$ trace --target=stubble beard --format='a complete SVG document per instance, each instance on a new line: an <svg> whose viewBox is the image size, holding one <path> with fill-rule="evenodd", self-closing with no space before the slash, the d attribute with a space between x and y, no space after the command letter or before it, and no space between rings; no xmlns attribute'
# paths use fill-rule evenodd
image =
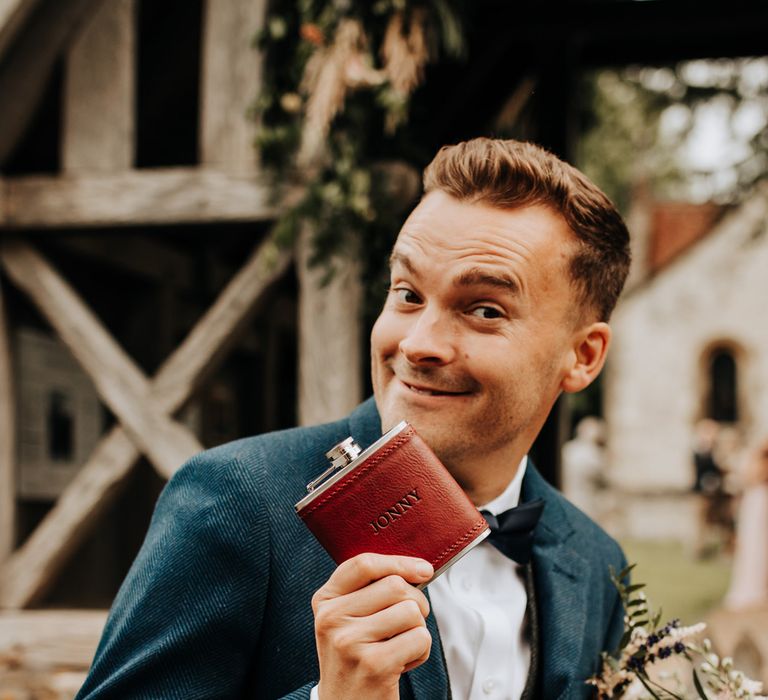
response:
<svg viewBox="0 0 768 700"><path fill-rule="evenodd" d="M524 430L524 426L518 425L514 419L516 411L512 408L502 413L494 412L490 415L487 411L477 416L467 416L451 424L441 425L426 425L420 431L418 416L414 422L414 426L440 459L452 473L458 474L466 470L467 466L480 466L491 457L512 448Z"/></svg>
<svg viewBox="0 0 768 700"><path fill-rule="evenodd" d="M408 421L451 473L461 483L465 480L459 477L470 469L478 469L493 456L501 454L507 449L511 451L521 436L529 430L530 424L520 424L520 417L526 415L526 411L519 401L505 407L502 400L489 396L484 410L474 416L471 411L453 414L447 411L445 417L438 411L433 413L410 406L400 401L381 401L379 405L383 431L389 430L402 420Z"/></svg>

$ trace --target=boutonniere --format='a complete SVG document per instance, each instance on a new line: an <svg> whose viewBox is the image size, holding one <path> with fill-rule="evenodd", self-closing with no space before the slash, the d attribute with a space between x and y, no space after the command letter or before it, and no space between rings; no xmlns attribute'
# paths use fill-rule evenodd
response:
<svg viewBox="0 0 768 700"><path fill-rule="evenodd" d="M714 653L710 641L700 638L706 626L704 622L684 627L677 619L661 624L661 612L652 612L642 583L625 583L634 564L616 574L611 567L611 579L619 592L625 611L624 633L617 649L611 653L603 652L601 656L601 671L586 682L596 688L598 700L644 700L654 698L658 700L768 700L768 696L763 695L762 683L750 679L734 668L731 658L721 658ZM677 672L664 676L659 666L673 657L678 659ZM690 680L681 677L680 667L690 671Z"/></svg>

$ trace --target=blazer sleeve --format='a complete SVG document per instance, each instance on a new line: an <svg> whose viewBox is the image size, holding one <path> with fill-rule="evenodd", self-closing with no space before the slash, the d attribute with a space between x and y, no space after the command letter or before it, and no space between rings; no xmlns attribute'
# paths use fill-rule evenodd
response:
<svg viewBox="0 0 768 700"><path fill-rule="evenodd" d="M260 490L257 476L238 461L217 450L195 457L170 480L158 501L146 539L112 607L88 677L75 700L111 700L241 698L250 660L260 634L269 577L269 524L266 510L260 506ZM310 685L305 690L294 697L309 697Z"/></svg>

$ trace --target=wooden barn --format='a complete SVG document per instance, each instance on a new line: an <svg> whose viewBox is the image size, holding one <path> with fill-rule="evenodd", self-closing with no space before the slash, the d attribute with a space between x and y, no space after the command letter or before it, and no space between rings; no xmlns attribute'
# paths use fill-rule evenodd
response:
<svg viewBox="0 0 768 700"><path fill-rule="evenodd" d="M278 208L257 162L250 108L258 94L263 58L252 42L264 21L265 2L250 0L172 0L160 3L143 0L3 0L0 4L0 448L0 605L4 608L107 608L137 551L162 484L187 458L205 447L249 434L343 414L363 397L360 328L354 277L342 275L321 289L318 271L293 263L303 253L279 250L267 235ZM0 624L0 676L33 661L19 661L8 648L38 649L46 638L57 648L37 661L48 666L87 668L103 615L69 617L41 612L6 616ZM326 318L338 297L343 313ZM299 358L298 346L312 351Z"/></svg>

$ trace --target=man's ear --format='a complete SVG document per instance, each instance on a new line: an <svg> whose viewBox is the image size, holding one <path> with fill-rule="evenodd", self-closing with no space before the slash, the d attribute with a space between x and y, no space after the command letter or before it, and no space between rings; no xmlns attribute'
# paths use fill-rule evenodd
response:
<svg viewBox="0 0 768 700"><path fill-rule="evenodd" d="M572 358L573 363L562 382L561 387L564 392L575 393L589 386L599 374L605 363L607 352L612 336L611 330L606 322L595 322L581 329L575 334Z"/></svg>

